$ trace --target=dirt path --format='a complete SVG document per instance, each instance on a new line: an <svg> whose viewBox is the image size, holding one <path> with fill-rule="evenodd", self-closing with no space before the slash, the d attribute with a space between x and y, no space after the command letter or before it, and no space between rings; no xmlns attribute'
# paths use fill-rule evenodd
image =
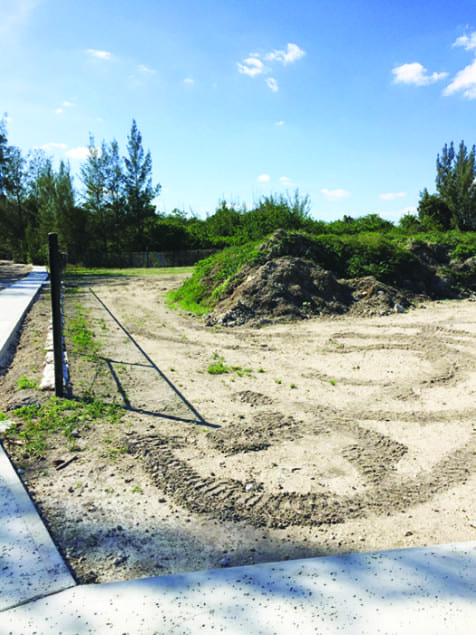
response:
<svg viewBox="0 0 476 635"><path fill-rule="evenodd" d="M79 360L72 365L73 390L77 394L89 391L107 400L122 400L130 409L123 423L107 429L80 431L78 459L60 473L51 468L54 460L68 452L61 440L37 463L23 459L25 477L57 540L81 580L102 581L325 554L472 540L476 538L476 505L473 494L476 483L476 343L476 303L469 300L424 304L410 312L382 317L319 319L255 328L205 327L203 321L171 310L164 302L164 292L180 283L180 276L95 281L92 294L85 286L67 300L67 311L77 302L88 308L88 323L101 341L102 364L93 376ZM19 398L13 384L36 355L31 334L44 323L45 299L34 307L12 370L0 386L3 401ZM210 366L230 372L210 374Z"/></svg>

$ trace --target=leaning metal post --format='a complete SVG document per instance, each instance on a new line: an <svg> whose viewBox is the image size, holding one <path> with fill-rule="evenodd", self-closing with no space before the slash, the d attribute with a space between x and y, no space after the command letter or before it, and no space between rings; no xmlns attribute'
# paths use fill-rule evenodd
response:
<svg viewBox="0 0 476 635"><path fill-rule="evenodd" d="M56 397L63 397L64 378L63 361L63 336L61 308L61 271L60 256L58 248L58 237L56 233L48 233L51 292L53 337L54 357L55 391Z"/></svg>

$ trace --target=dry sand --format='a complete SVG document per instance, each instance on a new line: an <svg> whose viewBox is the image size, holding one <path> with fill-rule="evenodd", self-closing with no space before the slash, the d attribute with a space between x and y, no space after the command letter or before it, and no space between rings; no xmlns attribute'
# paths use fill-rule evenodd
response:
<svg viewBox="0 0 476 635"><path fill-rule="evenodd" d="M163 300L166 291L182 282L180 275L94 281L92 294L86 286L66 300L67 314L79 302L88 308L88 323L101 342L102 367L93 374L84 360L72 360L72 382L75 395L88 390L107 400L125 401L129 410L121 424L81 431L75 461L59 472L52 462L71 456L60 437L40 461L25 458L17 448L10 449L57 542L81 581L107 581L293 558L474 540L476 536L476 364L476 303L470 300L425 303L407 312L378 317L361 318L349 315L254 327L205 327L205 321L170 309ZM49 308L44 296L31 311L11 372L0 381L0 396L5 404L20 398L14 382L42 355L41 344ZM210 365L221 361L229 373L209 374ZM147 355L142 355L122 326Z"/></svg>

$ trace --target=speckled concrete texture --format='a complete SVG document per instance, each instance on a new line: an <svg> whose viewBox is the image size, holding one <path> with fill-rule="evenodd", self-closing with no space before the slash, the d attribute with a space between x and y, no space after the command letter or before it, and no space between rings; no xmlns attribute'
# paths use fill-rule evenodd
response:
<svg viewBox="0 0 476 635"><path fill-rule="evenodd" d="M75 584L74 580L66 566L15 471L0 445L0 611L17 605L28 600L67 588ZM0 616L0 634L2 628Z"/></svg>
<svg viewBox="0 0 476 635"><path fill-rule="evenodd" d="M20 325L25 314L34 300L42 284L47 280L48 275L45 267L34 267L32 272L26 277L12 285L0 291L0 366L4 365L8 356L9 347Z"/></svg>
<svg viewBox="0 0 476 635"><path fill-rule="evenodd" d="M474 633L476 621L476 543L319 558L138 580L127 582L77 587L5 612L1 616L0 632L15 634L77 633L178 634L214 633L245 634L337 633L458 634Z"/></svg>

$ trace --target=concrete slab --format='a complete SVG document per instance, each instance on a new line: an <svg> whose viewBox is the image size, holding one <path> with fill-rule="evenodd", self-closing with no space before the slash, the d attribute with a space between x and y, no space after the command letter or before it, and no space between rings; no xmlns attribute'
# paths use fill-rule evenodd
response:
<svg viewBox="0 0 476 635"><path fill-rule="evenodd" d="M4 612L0 617L0 633L29 634L63 633L174 634L223 632L230 634L324 634L391 633L420 635L474 633L476 621L476 542L453 545L327 557L144 579L126 582L76 587Z"/></svg>
<svg viewBox="0 0 476 635"><path fill-rule="evenodd" d="M75 582L39 516L35 507L0 444L0 612L28 600L71 587ZM0 616L0 634L2 629Z"/></svg>
<svg viewBox="0 0 476 635"><path fill-rule="evenodd" d="M43 283L47 280L48 276L46 269L43 267L34 267L32 272L26 277L12 285L0 291L0 367L5 365L7 360L10 346L22 322L24 316L30 307Z"/></svg>

